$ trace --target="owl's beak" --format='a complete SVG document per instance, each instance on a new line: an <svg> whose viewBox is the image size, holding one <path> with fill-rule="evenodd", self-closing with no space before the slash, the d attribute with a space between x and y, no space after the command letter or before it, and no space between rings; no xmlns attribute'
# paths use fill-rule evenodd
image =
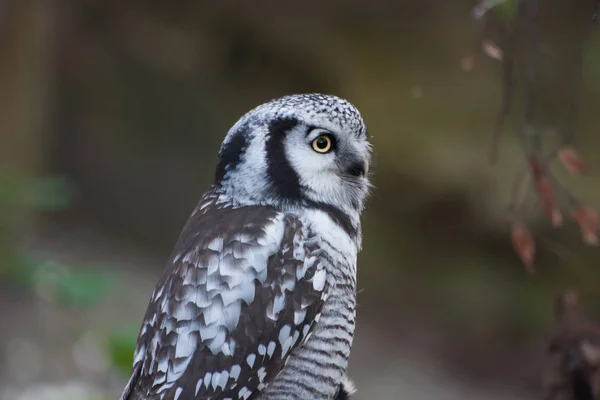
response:
<svg viewBox="0 0 600 400"><path fill-rule="evenodd" d="M368 172L368 160L365 158L364 160L352 162L348 168L346 168L346 173L354 177L365 177Z"/></svg>

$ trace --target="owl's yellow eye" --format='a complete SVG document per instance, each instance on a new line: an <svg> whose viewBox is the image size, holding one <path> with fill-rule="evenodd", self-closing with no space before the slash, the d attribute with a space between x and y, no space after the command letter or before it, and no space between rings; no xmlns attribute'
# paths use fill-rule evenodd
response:
<svg viewBox="0 0 600 400"><path fill-rule="evenodd" d="M312 141L312 146L313 150L319 153L325 153L329 152L332 148L333 144L331 137L324 135L318 137Z"/></svg>

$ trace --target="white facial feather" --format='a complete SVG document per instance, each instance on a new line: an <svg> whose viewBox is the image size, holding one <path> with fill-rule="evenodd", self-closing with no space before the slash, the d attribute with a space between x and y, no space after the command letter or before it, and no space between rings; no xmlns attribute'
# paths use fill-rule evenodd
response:
<svg viewBox="0 0 600 400"><path fill-rule="evenodd" d="M337 205L344 205L349 204L349 194L343 184L343 180L340 174L339 168L336 164L336 153L332 152L323 154L315 151L312 147L311 142L326 131L319 130L308 136L305 135L306 126L302 125L288 133L285 142L285 148L286 156L299 177L300 183L310 191L308 194L312 197L316 199Z"/></svg>

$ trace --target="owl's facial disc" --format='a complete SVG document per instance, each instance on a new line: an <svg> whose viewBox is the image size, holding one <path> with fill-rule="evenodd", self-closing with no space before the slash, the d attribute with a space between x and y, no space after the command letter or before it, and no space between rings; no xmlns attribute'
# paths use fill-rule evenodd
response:
<svg viewBox="0 0 600 400"><path fill-rule="evenodd" d="M325 207L333 207L357 219L362 209L370 188L368 174L371 157L371 150L364 123L357 109L347 101L333 96L311 94L284 97L259 106L244 116L230 131L221 148L215 181L233 201L242 204L268 204L276 206L304 206L318 204Z"/></svg>
<svg viewBox="0 0 600 400"><path fill-rule="evenodd" d="M360 209L368 192L370 186L367 174L370 162L370 147L365 135L357 135L356 132L343 130L347 127L330 125L317 127L311 126L300 120L294 128L287 132L284 141L285 156L298 179L302 195L313 201L323 202L344 209Z"/></svg>

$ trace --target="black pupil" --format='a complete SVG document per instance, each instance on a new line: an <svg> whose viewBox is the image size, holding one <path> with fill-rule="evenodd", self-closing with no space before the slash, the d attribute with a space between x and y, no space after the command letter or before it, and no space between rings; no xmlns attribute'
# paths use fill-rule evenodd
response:
<svg viewBox="0 0 600 400"><path fill-rule="evenodd" d="M318 148L322 150L327 148L328 144L328 140L324 137L320 137L319 139L318 137L316 144Z"/></svg>

